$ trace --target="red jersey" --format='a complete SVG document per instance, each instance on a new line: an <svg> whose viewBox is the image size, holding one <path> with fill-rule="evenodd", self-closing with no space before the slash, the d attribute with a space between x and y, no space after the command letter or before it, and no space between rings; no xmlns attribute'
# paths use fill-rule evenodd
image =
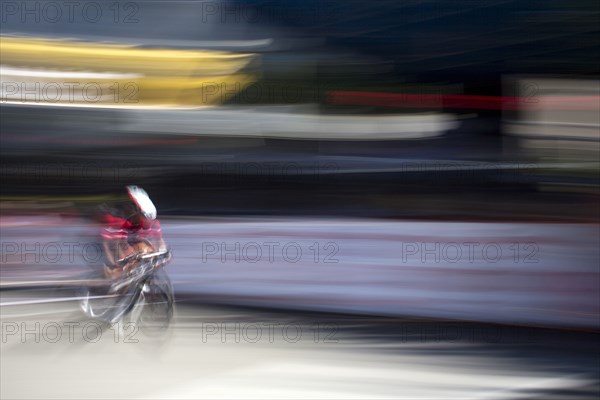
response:
<svg viewBox="0 0 600 400"><path fill-rule="evenodd" d="M101 218L103 227L101 231L102 238L106 240L119 240L138 241L146 239L151 240L160 239L162 234L159 220L147 221L142 225L134 226L130 221L112 215L108 213L104 213Z"/></svg>

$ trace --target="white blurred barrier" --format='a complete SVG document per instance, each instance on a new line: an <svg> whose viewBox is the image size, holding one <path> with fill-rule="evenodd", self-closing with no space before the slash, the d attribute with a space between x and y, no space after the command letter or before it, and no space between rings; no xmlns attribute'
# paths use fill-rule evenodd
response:
<svg viewBox="0 0 600 400"><path fill-rule="evenodd" d="M226 219L214 221L163 220L164 233L174 252L174 262L167 267L178 294L192 294L203 300L224 303L323 311L460 319L505 323L599 328L600 291L599 230L596 224L415 222L400 221L299 219L234 221ZM14 254L2 263L2 286L6 287L24 284L43 284L43 279L72 279L81 261L50 262L43 255L38 263L20 263L19 255ZM31 253L34 244L51 242L86 241L80 229L67 225L38 226L33 219L33 225L4 226L2 240L3 252L8 249L7 242L24 243Z"/></svg>
<svg viewBox="0 0 600 400"><path fill-rule="evenodd" d="M549 156L560 159L585 157L598 160L598 150L600 143L600 81L591 79L562 79L513 77L506 80L507 94L516 96L521 99L518 112L507 112L505 116L504 133L518 137L520 146L527 151L543 156Z"/></svg>
<svg viewBox="0 0 600 400"><path fill-rule="evenodd" d="M165 133L192 135L233 137L234 136L297 139L346 140L387 140L431 138L439 136L459 126L459 122L452 114L430 113L403 115L383 115L371 116L349 115L321 115L307 107L287 107L265 106L246 107L225 106L190 111L186 110L128 110L128 122L119 128L126 132Z"/></svg>

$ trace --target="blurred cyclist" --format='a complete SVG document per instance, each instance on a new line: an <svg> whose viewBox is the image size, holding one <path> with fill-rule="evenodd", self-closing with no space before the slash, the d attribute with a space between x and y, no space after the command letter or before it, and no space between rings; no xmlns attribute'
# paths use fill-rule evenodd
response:
<svg viewBox="0 0 600 400"><path fill-rule="evenodd" d="M162 237L160 222L156 219L157 215L156 208L146 192L137 186L126 186L128 200L116 208L103 207L100 215L102 247L104 255L104 274L106 278L115 279L135 268L138 263L142 253L166 250L167 247Z"/></svg>

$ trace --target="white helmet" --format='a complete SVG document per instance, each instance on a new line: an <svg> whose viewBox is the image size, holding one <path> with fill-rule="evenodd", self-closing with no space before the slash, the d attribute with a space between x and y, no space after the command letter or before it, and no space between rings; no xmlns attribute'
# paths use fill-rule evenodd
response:
<svg viewBox="0 0 600 400"><path fill-rule="evenodd" d="M145 219L152 221L156 219L157 215L157 211L156 208L145 190L137 186L127 186L127 191L131 199L136 205Z"/></svg>

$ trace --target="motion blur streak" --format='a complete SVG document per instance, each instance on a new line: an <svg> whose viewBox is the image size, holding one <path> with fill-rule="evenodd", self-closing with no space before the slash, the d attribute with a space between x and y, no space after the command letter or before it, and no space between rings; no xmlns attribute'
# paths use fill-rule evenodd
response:
<svg viewBox="0 0 600 400"><path fill-rule="evenodd" d="M332 92L328 94L331 104L359 105L380 106L415 108L456 108L498 110L517 110L526 107L530 109L537 108L560 110L600 110L600 96L546 96L541 99L533 99L526 97L473 96L463 95L390 94L386 93L352 92Z"/></svg>
<svg viewBox="0 0 600 400"><path fill-rule="evenodd" d="M588 400L600 398L600 77L600 13L597 0L137 0L110 1L0 0L0 399L142 399L223 398L469 400L481 399Z"/></svg>
<svg viewBox="0 0 600 400"><path fill-rule="evenodd" d="M99 107L103 106L136 107L191 107L206 106L221 103L225 98L246 88L255 78L251 72L240 72L249 65L256 56L252 54L234 54L217 51L200 51L165 49L144 49L129 45L74 42L24 38L0 37L0 54L2 61L2 103Z"/></svg>
<svg viewBox="0 0 600 400"><path fill-rule="evenodd" d="M182 221L163 219L163 228L179 261L168 269L177 293L197 296L215 303L260 306L313 311L425 317L591 329L600 329L600 266L593 264L599 256L600 235L596 227L585 224L480 223L306 219L277 219L271 220ZM44 278L74 286L73 276L85 274L86 258L94 257L91 248L94 238L82 222L72 221L65 227L61 222L29 217L25 225L3 225L3 272L2 287L28 287L45 286ZM80 250L69 260L65 243L77 243ZM45 257L23 254L23 249L36 249Z"/></svg>

